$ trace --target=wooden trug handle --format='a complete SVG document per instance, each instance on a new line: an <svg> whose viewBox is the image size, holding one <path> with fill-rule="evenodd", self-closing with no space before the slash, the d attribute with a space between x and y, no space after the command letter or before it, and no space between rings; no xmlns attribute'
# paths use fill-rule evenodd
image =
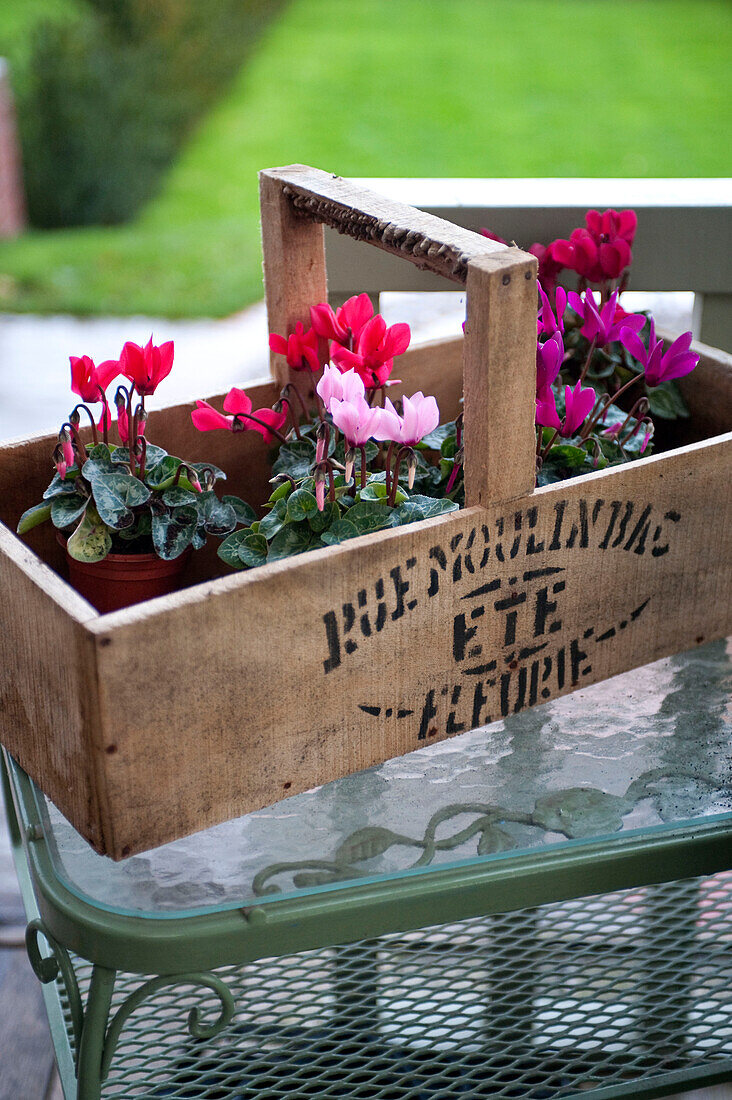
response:
<svg viewBox="0 0 732 1100"><path fill-rule="evenodd" d="M288 335L299 321L309 328L309 307L328 299L323 224L411 261L419 267L466 286L467 298L463 383L465 400L466 504L484 506L530 493L535 479L534 430L536 290L536 258L516 248L506 246L410 206L396 202L323 171L299 165L260 172L260 187L265 289L270 331ZM281 384L291 381L303 387L302 372L291 372L282 356L271 353L272 374ZM312 376L306 380L312 393Z"/></svg>

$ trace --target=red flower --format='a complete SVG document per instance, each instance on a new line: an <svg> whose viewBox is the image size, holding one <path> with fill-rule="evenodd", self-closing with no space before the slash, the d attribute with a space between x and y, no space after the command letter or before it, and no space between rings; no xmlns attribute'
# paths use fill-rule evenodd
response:
<svg viewBox="0 0 732 1100"><path fill-rule="evenodd" d="M197 400L195 409L191 415L194 426L200 431L206 431L222 429L236 431L249 429L259 432L268 444L274 437L265 424L276 430L281 429L287 418L285 411L277 413L271 408L258 409L252 414L252 404L245 392L237 388L232 388L224 401L224 410L231 415L223 415L205 401ZM248 418L249 413L264 424Z"/></svg>
<svg viewBox="0 0 732 1100"><path fill-rule="evenodd" d="M286 357L287 363L290 368L297 371L304 370L318 371L321 365L318 355L318 335L313 327L305 332L303 322L298 322L295 327L295 331L286 338L277 334L271 334L269 338L269 345L271 350Z"/></svg>
<svg viewBox="0 0 732 1100"><path fill-rule="evenodd" d="M80 357L70 356L71 376L71 390L85 402L95 403L103 400L103 393L109 384L121 371L120 363L115 360L104 361L97 367L89 356L85 355Z"/></svg>
<svg viewBox="0 0 732 1100"><path fill-rule="evenodd" d="M411 337L411 333L408 323L399 323L387 328L384 318L378 314L364 326L359 337L356 352L340 347L331 348L333 361L343 373L355 368L367 388L375 388L385 385L393 368L393 358L407 351Z"/></svg>
<svg viewBox="0 0 732 1100"><path fill-rule="evenodd" d="M632 261L631 247L637 226L637 218L633 210L625 210L620 212L610 209L602 213L595 210L588 211L585 218L586 227L573 230L568 240L558 239L551 246L554 258L564 266L573 270L593 283L601 283L608 279L617 279Z"/></svg>
<svg viewBox="0 0 732 1100"><path fill-rule="evenodd" d="M352 350L353 345L358 339L364 327L373 315L373 306L368 294L363 293L349 299L334 312L330 305L323 303L311 308L310 313L312 325L318 336L334 341Z"/></svg>
<svg viewBox="0 0 732 1100"><path fill-rule="evenodd" d="M129 381L133 383L140 396L152 395L160 382L169 374L172 368L174 353L174 341L168 341L159 346L153 346L152 337L144 348L132 342L125 343L119 361L121 371Z"/></svg>

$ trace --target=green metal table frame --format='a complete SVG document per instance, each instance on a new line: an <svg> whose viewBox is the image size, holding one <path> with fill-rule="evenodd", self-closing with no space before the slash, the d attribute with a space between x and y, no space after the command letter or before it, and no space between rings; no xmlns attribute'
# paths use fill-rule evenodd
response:
<svg viewBox="0 0 732 1100"><path fill-rule="evenodd" d="M53 868L29 778L4 754L2 774L13 849L28 916L27 946L31 963L43 986L66 1096L83 1100L97 1100L125 1022L140 1003L160 989L185 984L212 991L220 1003L220 1014L213 1024L203 1024L194 1008L189 1018L190 1035L209 1039L229 1023L235 1011L231 991L213 971L224 966L358 942L479 916L506 914L550 903L711 874L729 869L732 850L732 823L727 815L657 828L651 834L636 830L598 842L572 842L479 865L462 865L385 876L382 881L321 890L310 895L199 916L155 919L114 914L83 901L59 882ZM662 1079L594 1090L591 1096L658 1096L683 1084L727 1080L732 1066L727 1062L663 1075ZM111 1013L112 995L119 972L152 976ZM92 963L91 978L84 1004L69 953ZM70 1017L76 1051L75 1065L67 1039ZM66 1020L56 991L57 981L64 985Z"/></svg>

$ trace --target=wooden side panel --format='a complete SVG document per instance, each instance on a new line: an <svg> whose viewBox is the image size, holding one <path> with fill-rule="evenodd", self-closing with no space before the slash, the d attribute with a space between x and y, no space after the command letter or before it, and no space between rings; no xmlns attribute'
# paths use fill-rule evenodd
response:
<svg viewBox="0 0 732 1100"><path fill-rule="evenodd" d="M470 505L480 505L509 500L532 491L536 476L534 406L536 383L536 258L515 249L508 250L472 261L468 264L467 287L467 318L464 354L465 440L465 478L466 502Z"/></svg>
<svg viewBox="0 0 732 1100"><path fill-rule="evenodd" d="M107 791L116 834L110 854L118 858L228 818L722 634L732 629L728 533L732 490L732 439L727 437L543 489L507 504L467 509L457 515L385 533L229 578L96 620ZM145 683L145 708L121 709L118 702L134 683Z"/></svg>
<svg viewBox="0 0 732 1100"><path fill-rule="evenodd" d="M111 845L103 786L104 762L99 760L94 744L98 713L94 640L83 625L98 617L97 612L4 527L0 527L0 741L95 847L106 851Z"/></svg>

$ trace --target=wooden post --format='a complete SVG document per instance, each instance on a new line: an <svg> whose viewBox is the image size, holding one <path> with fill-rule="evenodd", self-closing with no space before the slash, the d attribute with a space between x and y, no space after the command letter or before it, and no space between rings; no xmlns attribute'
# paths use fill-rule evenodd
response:
<svg viewBox="0 0 732 1100"><path fill-rule="evenodd" d="M327 300L327 287L323 225L298 215L284 192L283 185L275 169L259 173L265 294L269 329L286 337L294 331L297 322L302 322L307 330L310 326L310 306ZM271 373L281 387L291 381L297 385L304 397L312 393L312 375L308 372L295 372L288 367L284 356L270 352Z"/></svg>
<svg viewBox="0 0 732 1100"><path fill-rule="evenodd" d="M468 262L467 285L467 320L465 330L463 379L465 418L464 432L466 504L484 506L501 501L507 501L531 492L535 482L535 447L534 406L536 369L535 360L535 324L537 301L537 260L514 247L491 255L478 257Z"/></svg>

